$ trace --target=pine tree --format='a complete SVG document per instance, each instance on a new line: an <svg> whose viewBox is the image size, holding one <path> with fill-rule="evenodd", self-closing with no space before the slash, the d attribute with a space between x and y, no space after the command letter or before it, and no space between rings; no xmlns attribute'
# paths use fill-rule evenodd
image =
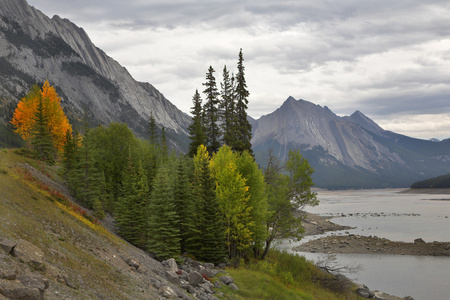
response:
<svg viewBox="0 0 450 300"><path fill-rule="evenodd" d="M176 214L173 191L170 182L168 169L165 165L161 165L158 170L151 195L151 199L149 207L148 236L149 236L148 245L148 250L154 253L158 259L163 260L180 255L180 234L177 225L178 216Z"/></svg>
<svg viewBox="0 0 450 300"><path fill-rule="evenodd" d="M236 102L236 123L234 129L236 135L236 139L234 145L232 146L234 150L242 152L246 150L252 153L251 144L252 131L252 127L248 120L247 115L248 102L249 92L247 88L245 77L245 68L243 64L244 58L243 60L242 48L239 53L239 59L237 67L238 71L236 75L236 86L235 90Z"/></svg>
<svg viewBox="0 0 450 300"><path fill-rule="evenodd" d="M199 93L197 89L193 97L193 107L191 108L192 118L192 122L188 128L189 132L190 141L188 156L193 158L197 151L198 147L203 144L205 144L205 137L203 119L202 100Z"/></svg>
<svg viewBox="0 0 450 300"><path fill-rule="evenodd" d="M186 249L185 242L188 236L189 220L189 216L193 213L194 209L192 199L192 189L189 180L187 168L185 159L179 157L177 164L174 186L174 197L175 209L177 213L178 219L177 227L180 233L181 241L181 250L183 253Z"/></svg>
<svg viewBox="0 0 450 300"><path fill-rule="evenodd" d="M158 144L158 138L159 140L157 129L158 131L158 126L156 125L156 121L153 115L153 112L151 112L149 122L149 126L148 130L150 143L155 145Z"/></svg>
<svg viewBox="0 0 450 300"><path fill-rule="evenodd" d="M96 198L100 197L100 193L102 189L102 176L95 164L93 156L93 146L86 112L85 111L84 122L84 134L81 142L81 146L77 153L76 165L70 177L69 181L76 199L89 208L93 208L93 205Z"/></svg>
<svg viewBox="0 0 450 300"><path fill-rule="evenodd" d="M207 87L203 92L206 96L206 102L204 106L204 124L207 148L209 153L213 153L217 152L221 145L220 138L221 138L221 134L218 122L219 122L219 112L218 108L219 100L218 98L219 94L217 87L216 82L214 75L215 70L210 66L206 75L206 83L202 84Z"/></svg>
<svg viewBox="0 0 450 300"><path fill-rule="evenodd" d="M37 158L50 164L54 163L55 148L52 139L51 133L48 128L49 120L44 109L44 99L39 94L39 98L35 116L34 117L34 122L31 133L32 134L31 141L35 153Z"/></svg>
<svg viewBox="0 0 450 300"><path fill-rule="evenodd" d="M75 167L76 163L76 157L78 150L78 144L76 138L74 137L78 135L79 134L75 131L74 130L73 134L68 130L66 131L65 142L63 147L62 160L62 164L64 172L64 176L67 180L68 179L69 173L73 171Z"/></svg>
<svg viewBox="0 0 450 300"><path fill-rule="evenodd" d="M221 100L220 104L221 114L221 126L223 134L223 141L225 145L233 146L235 142L235 133L233 130L235 120L235 116L234 112L235 108L234 98L233 83L234 80L230 76L229 72L224 65L223 74L223 81L221 84Z"/></svg>
<svg viewBox="0 0 450 300"><path fill-rule="evenodd" d="M149 191L146 177L141 162L136 170L134 166L130 154L128 159L128 163L123 175L123 180L121 190L121 194L118 200L117 210L116 208L117 221L120 226L120 232L121 236L131 243L141 248L145 248L147 245L147 225L149 198Z"/></svg>
<svg viewBox="0 0 450 300"><path fill-rule="evenodd" d="M186 249L189 253L194 255L197 259L215 263L222 261L226 255L225 248L225 229L216 196L215 191L215 182L209 166L210 160L206 147L203 145L199 145L197 153L194 157L194 174L192 184L194 210L190 217L188 224L189 233L186 243Z"/></svg>

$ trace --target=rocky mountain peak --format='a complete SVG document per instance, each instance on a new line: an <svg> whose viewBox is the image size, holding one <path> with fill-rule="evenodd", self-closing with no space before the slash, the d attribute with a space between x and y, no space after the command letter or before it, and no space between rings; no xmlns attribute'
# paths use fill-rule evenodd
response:
<svg viewBox="0 0 450 300"><path fill-rule="evenodd" d="M169 142L179 150L186 148L187 128L190 123L190 117L179 110L152 85L148 83L142 83L135 81L126 69L100 49L94 45L85 31L71 22L56 15L51 19L30 5L24 0L1 0L0 5L0 54L3 72L0 72L0 95L14 105L30 88L32 84L48 80L56 89L62 98L64 108L70 119L76 122L80 120L83 113L83 108L87 108L92 124L108 124L112 122L124 122L140 136L145 136L147 124L152 113L159 128L165 127Z"/></svg>

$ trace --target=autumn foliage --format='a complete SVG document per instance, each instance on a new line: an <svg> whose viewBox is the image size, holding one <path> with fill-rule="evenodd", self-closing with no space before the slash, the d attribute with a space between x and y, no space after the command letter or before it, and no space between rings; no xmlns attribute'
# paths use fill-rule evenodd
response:
<svg viewBox="0 0 450 300"><path fill-rule="evenodd" d="M55 90L46 80L41 90L36 84L27 95L19 102L15 111L11 122L16 128L15 132L19 133L24 140L30 145L36 121L36 115L40 99L42 99L43 107L44 112L48 121L47 125L54 145L57 150L61 151L65 142L65 136L67 131L72 132L72 129L68 119L64 113L60 104L61 100Z"/></svg>

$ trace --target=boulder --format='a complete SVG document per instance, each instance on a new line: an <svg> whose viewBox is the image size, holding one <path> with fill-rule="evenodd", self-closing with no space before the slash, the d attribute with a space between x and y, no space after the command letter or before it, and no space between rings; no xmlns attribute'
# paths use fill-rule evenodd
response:
<svg viewBox="0 0 450 300"><path fill-rule="evenodd" d="M180 279L176 273L172 271L167 271L166 273L166 277L168 281L176 285L180 285L181 283Z"/></svg>
<svg viewBox="0 0 450 300"><path fill-rule="evenodd" d="M189 284L195 287L199 284L203 282L204 278L200 273L196 271L191 271L188 276L188 280Z"/></svg>
<svg viewBox="0 0 450 300"><path fill-rule="evenodd" d="M0 248L2 248L7 254L14 255L14 248L15 248L17 244L14 242L1 237L0 238Z"/></svg>
<svg viewBox="0 0 450 300"><path fill-rule="evenodd" d="M379 292L374 292L374 299L377 300L387 300L387 299L384 294L385 293Z"/></svg>
<svg viewBox="0 0 450 300"><path fill-rule="evenodd" d="M236 284L232 283L231 282L228 286L232 288L234 290L239 290L238 286Z"/></svg>
<svg viewBox="0 0 450 300"><path fill-rule="evenodd" d="M169 286L161 286L159 290L159 294L169 300L174 300L179 298L177 293Z"/></svg>
<svg viewBox="0 0 450 300"><path fill-rule="evenodd" d="M221 282L226 285L231 285L229 284L234 283L234 281L232 277L228 276L222 276L220 279Z"/></svg>
<svg viewBox="0 0 450 300"><path fill-rule="evenodd" d="M1 272L0 273L0 279L10 280L14 280L16 279L16 275L13 271L9 270L5 270Z"/></svg>
<svg viewBox="0 0 450 300"><path fill-rule="evenodd" d="M422 238L418 238L414 240L414 243L417 244L422 244L426 243Z"/></svg>
<svg viewBox="0 0 450 300"><path fill-rule="evenodd" d="M202 288L208 293L210 294L214 293L214 285L209 281L205 281L204 283L200 283L198 286Z"/></svg>
<svg viewBox="0 0 450 300"><path fill-rule="evenodd" d="M358 287L356 291L358 295L364 298L372 298L370 297L374 294L365 286L360 286L362 287Z"/></svg>
<svg viewBox="0 0 450 300"><path fill-rule="evenodd" d="M178 267L176 262L174 258L171 258L166 261L167 262L166 267L167 271L177 272L178 271Z"/></svg>

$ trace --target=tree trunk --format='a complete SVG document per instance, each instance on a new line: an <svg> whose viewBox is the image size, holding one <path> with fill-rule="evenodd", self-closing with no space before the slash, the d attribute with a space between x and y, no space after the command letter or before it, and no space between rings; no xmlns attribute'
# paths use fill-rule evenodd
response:
<svg viewBox="0 0 450 300"><path fill-rule="evenodd" d="M273 236L269 236L266 240L266 244L265 249L261 258L263 260L265 259L266 255L267 255L270 248L271 243L273 240L274 239Z"/></svg>

